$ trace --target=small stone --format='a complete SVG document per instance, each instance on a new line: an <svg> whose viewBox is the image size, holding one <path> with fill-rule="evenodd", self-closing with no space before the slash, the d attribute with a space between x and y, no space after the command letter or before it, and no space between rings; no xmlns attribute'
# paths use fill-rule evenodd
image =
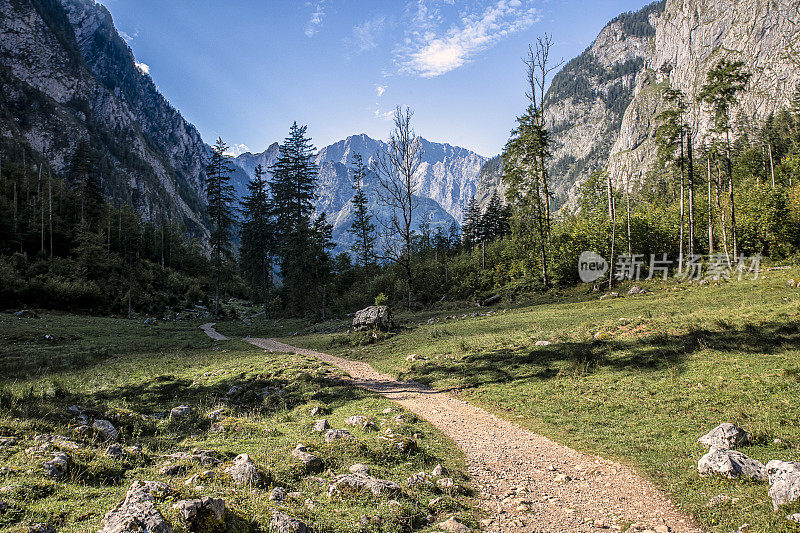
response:
<svg viewBox="0 0 800 533"><path fill-rule="evenodd" d="M107 448L106 453L107 456L115 458L121 458L125 453L123 447L119 444L112 444Z"/></svg>
<svg viewBox="0 0 800 533"><path fill-rule="evenodd" d="M726 503L730 501L730 497L724 494L720 494L713 497L706 503L706 507L711 508L721 504Z"/></svg>
<svg viewBox="0 0 800 533"><path fill-rule="evenodd" d="M327 419L323 419L319 420L316 420L314 426L314 431L321 433L326 431L331 428L330 427L330 426Z"/></svg>
<svg viewBox="0 0 800 533"><path fill-rule="evenodd" d="M356 492L356 493L369 491L375 496L380 496L386 494L393 494L401 491L400 486L394 482L360 474L346 474L335 477L335 482L331 484L328 491L329 495L340 494L343 492Z"/></svg>
<svg viewBox="0 0 800 533"><path fill-rule="evenodd" d="M800 462L787 462L774 460L767 463L766 470L769 477L770 487L768 493L773 502L774 509L777 510L782 505L800 500Z"/></svg>
<svg viewBox="0 0 800 533"><path fill-rule="evenodd" d="M17 444L17 442L16 438L12 437L0 437L0 447L5 446L13 446Z"/></svg>
<svg viewBox="0 0 800 533"><path fill-rule="evenodd" d="M437 464L432 471L432 475L436 477L438 477L442 476L446 474L446 470L444 468L441 464Z"/></svg>
<svg viewBox="0 0 800 533"><path fill-rule="evenodd" d="M393 412L393 409L391 408L386 408L381 412L384 414L389 414Z"/></svg>
<svg viewBox="0 0 800 533"><path fill-rule="evenodd" d="M42 465L46 475L55 479L60 479L67 473L71 460L67 453L59 452L54 454L52 459L46 462Z"/></svg>
<svg viewBox="0 0 800 533"><path fill-rule="evenodd" d="M800 513L794 513L786 516L787 520L792 521L798 523L800 523Z"/></svg>
<svg viewBox="0 0 800 533"><path fill-rule="evenodd" d="M207 414L206 418L210 420L215 421L220 419L223 418L226 411L224 408L220 408L212 411Z"/></svg>
<svg viewBox="0 0 800 533"><path fill-rule="evenodd" d="M191 407L184 405L183 405L172 408L169 415L170 419L178 419L183 418L190 415L192 411Z"/></svg>
<svg viewBox="0 0 800 533"><path fill-rule="evenodd" d="M271 533L311 533L311 531L305 523L284 513L277 511L273 511L269 526Z"/></svg>
<svg viewBox="0 0 800 533"><path fill-rule="evenodd" d="M280 487L276 487L270 492L269 499L270 501L283 502L286 498L284 489Z"/></svg>
<svg viewBox="0 0 800 533"><path fill-rule="evenodd" d="M450 518L443 522L437 524L437 527L447 532L452 533L467 533L471 531L471 529L454 517L450 517Z"/></svg>
<svg viewBox="0 0 800 533"><path fill-rule="evenodd" d="M659 525L654 528L655 533L669 533L671 532L671 528L665 525Z"/></svg>
<svg viewBox="0 0 800 533"><path fill-rule="evenodd" d="M543 340L539 340L534 343L535 346L548 346L552 344L551 341Z"/></svg>
<svg viewBox="0 0 800 533"><path fill-rule="evenodd" d="M229 397L233 397L238 395L242 393L243 389L241 386L232 386L227 393L228 398Z"/></svg>
<svg viewBox="0 0 800 533"><path fill-rule="evenodd" d="M330 429L326 431L324 438L326 442L333 442L334 440L345 439L354 439L353 435L346 430L342 429Z"/></svg>
<svg viewBox="0 0 800 533"><path fill-rule="evenodd" d="M106 420L95 420L91 428L103 439L106 441L114 442L118 441L120 434L110 421Z"/></svg>
<svg viewBox="0 0 800 533"><path fill-rule="evenodd" d="M454 482L452 478L441 478L436 481L436 483L439 488L444 490L451 489L454 487Z"/></svg>
<svg viewBox="0 0 800 533"><path fill-rule="evenodd" d="M441 501L442 503L442 498L440 497L435 497L428 502L428 506L430 507L434 507L438 505Z"/></svg>
<svg viewBox="0 0 800 533"><path fill-rule="evenodd" d="M179 501L173 507L179 514L182 522L188 527L189 531L213 531L224 525L225 511L225 504L224 500L206 496L196 499Z"/></svg>
<svg viewBox="0 0 800 533"><path fill-rule="evenodd" d="M237 484L244 485L258 485L261 481L262 477L255 465L247 454L241 454L234 459L233 465L225 470Z"/></svg>
<svg viewBox="0 0 800 533"><path fill-rule="evenodd" d="M307 471L320 470L323 465L321 460L315 455L309 452L303 444L298 444L291 453L292 456L300 460L304 464Z"/></svg>
<svg viewBox="0 0 800 533"><path fill-rule="evenodd" d="M359 463L350 466L349 471L354 474L370 475L371 471L370 467L364 464Z"/></svg>
<svg viewBox="0 0 800 533"><path fill-rule="evenodd" d="M563 473L559 473L554 477L554 481L558 483L562 483L571 481L572 478L568 475Z"/></svg>

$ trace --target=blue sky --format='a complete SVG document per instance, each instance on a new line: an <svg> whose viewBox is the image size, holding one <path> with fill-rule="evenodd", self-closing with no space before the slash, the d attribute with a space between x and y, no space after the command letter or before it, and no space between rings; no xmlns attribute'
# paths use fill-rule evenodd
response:
<svg viewBox="0 0 800 533"><path fill-rule="evenodd" d="M585 49L609 20L620 13L641 8L649 2L641 0L325 0L231 0L223 2L207 0L101 0L113 15L117 28L130 45L142 69L147 69L160 90L199 130L209 144L219 135L229 144L244 145L255 153L284 138L293 120L309 125L309 132L318 148L359 132L385 139L391 126L389 116L395 105L412 106L416 132L431 141L448 142L488 156L499 154L518 113L524 109L524 67L521 61L529 43L546 31L554 36L553 58L569 60Z"/></svg>

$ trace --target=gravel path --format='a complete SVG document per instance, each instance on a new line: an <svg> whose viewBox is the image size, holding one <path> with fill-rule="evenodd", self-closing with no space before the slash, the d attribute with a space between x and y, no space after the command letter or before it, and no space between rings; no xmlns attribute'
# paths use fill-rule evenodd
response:
<svg viewBox="0 0 800 533"><path fill-rule="evenodd" d="M369 364L290 346L271 339L247 338L247 342L269 351L309 355L336 366L348 374L355 385L380 393L419 415L447 434L465 452L473 484L480 497L481 505L491 516L483 522L489 532L581 532L617 530L663 532L701 532L690 519L680 513L656 487L625 466L602 458L581 453L538 435L445 393L411 382L399 382L374 370Z"/></svg>
<svg viewBox="0 0 800 533"><path fill-rule="evenodd" d="M204 331L208 336L214 340L223 341L229 340L227 337L218 332L214 329L215 323L207 323L200 326L200 329Z"/></svg>

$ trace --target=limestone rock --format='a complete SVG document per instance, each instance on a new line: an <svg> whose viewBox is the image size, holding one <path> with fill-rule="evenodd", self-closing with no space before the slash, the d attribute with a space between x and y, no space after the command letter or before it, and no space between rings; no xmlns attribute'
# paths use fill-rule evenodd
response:
<svg viewBox="0 0 800 533"><path fill-rule="evenodd" d="M184 418L188 416L192 413L192 408L186 405L183 405L172 408L169 415L170 419L179 419Z"/></svg>
<svg viewBox="0 0 800 533"><path fill-rule="evenodd" d="M330 429L326 431L324 438L326 442L333 442L334 440L345 439L354 439L352 434L346 430L342 429Z"/></svg>
<svg viewBox="0 0 800 533"><path fill-rule="evenodd" d="M316 420L314 426L314 431L321 433L326 431L331 428L327 420L328 419L319 419L321 420Z"/></svg>
<svg viewBox="0 0 800 533"><path fill-rule="evenodd" d="M164 518L155 505L155 497L169 493L169 487L163 483L148 481L137 481L132 484L123 501L105 515L101 528L98 533L172 533L172 527Z"/></svg>
<svg viewBox="0 0 800 533"><path fill-rule="evenodd" d="M698 463L698 470L701 476L718 475L732 479L739 478L747 478L758 481L767 481L767 471L763 464L756 460L750 458L740 452L732 450L721 450L712 448L709 452L700 459Z"/></svg>
<svg viewBox="0 0 800 533"><path fill-rule="evenodd" d="M224 500L205 496L201 498L189 500L183 500L176 503L173 508L178 511L182 522L186 525L189 531L211 531L220 530L224 527L225 521L225 504Z"/></svg>
<svg viewBox="0 0 800 533"><path fill-rule="evenodd" d="M370 306L357 312L356 313L352 324L355 331L363 331L369 329L376 329L386 331L393 329L394 325L393 314L389 307L385 306Z"/></svg>
<svg viewBox="0 0 800 533"><path fill-rule="evenodd" d="M750 439L746 431L734 424L725 422L719 425L703 436L698 439L699 442L713 448L724 450L734 449L740 445L747 444Z"/></svg>
<svg viewBox="0 0 800 533"><path fill-rule="evenodd" d="M799 500L800 500L800 462L787 462L774 460L767 463L766 470L769 477L770 487L768 493L772 500L774 509L777 510L779 506Z"/></svg>
<svg viewBox="0 0 800 533"><path fill-rule="evenodd" d="M284 489L280 487L274 487L270 493L269 498L270 501L283 502L286 498Z"/></svg>
<svg viewBox="0 0 800 533"><path fill-rule="evenodd" d="M234 460L233 465L225 470L237 484L250 486L259 484L262 480L262 476L250 457L246 454L239 454Z"/></svg>
<svg viewBox="0 0 800 533"><path fill-rule="evenodd" d="M305 466L307 471L313 471L321 469L323 465L322 461L315 455L309 452L303 444L299 444L292 450L291 455L301 461Z"/></svg>
<svg viewBox="0 0 800 533"><path fill-rule="evenodd" d="M115 442L119 440L120 433L109 420L95 420L91 428L105 441Z"/></svg>
<svg viewBox="0 0 800 533"><path fill-rule="evenodd" d="M349 471L354 474L370 475L371 471L370 467L364 464L358 463L359 464L354 464L349 467Z"/></svg>
<svg viewBox="0 0 800 533"><path fill-rule="evenodd" d="M340 494L344 492L359 493L369 492L376 496L389 495L394 494L400 491L400 486L392 481L384 480L370 476L361 474L344 474L336 477L334 483L329 487L328 494Z"/></svg>
<svg viewBox="0 0 800 533"><path fill-rule="evenodd" d="M269 526L271 533L311 533L311 529L303 522L284 513L277 511L273 511Z"/></svg>
<svg viewBox="0 0 800 533"><path fill-rule="evenodd" d="M438 524L437 523L437 527L446 532L455 533L466 533L472 530L453 516L445 521Z"/></svg>
<svg viewBox="0 0 800 533"><path fill-rule="evenodd" d="M71 460L68 454L62 452L53 453L53 458L43 464L44 474L55 479L61 479L67 473Z"/></svg>

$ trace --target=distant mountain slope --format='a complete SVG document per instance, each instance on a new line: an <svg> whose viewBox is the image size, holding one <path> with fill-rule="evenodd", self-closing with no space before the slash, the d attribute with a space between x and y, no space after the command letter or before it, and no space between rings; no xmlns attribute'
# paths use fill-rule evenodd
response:
<svg viewBox="0 0 800 533"><path fill-rule="evenodd" d="M102 182L106 193L115 200L134 202L147 218L166 216L184 223L194 235L205 233L204 214L204 172L206 161L206 148L198 132L159 93L150 77L138 70L132 52L116 31L111 15L103 6L91 0L12 0L0 2L0 145L4 159L20 159L23 153L30 159L46 159L58 172L65 172L72 154L80 139L87 139L98 158Z"/></svg>
<svg viewBox="0 0 800 533"><path fill-rule="evenodd" d="M445 144L435 143L423 139L423 163L420 168L418 196L420 200L419 209L413 225L417 226L426 216L431 222L432 228L441 227L446 231L453 221L461 221L463 208L476 191L480 169L486 159L466 149ZM334 226L334 239L340 247L346 247L353 240L346 230L352 223L351 200L353 196L351 163L354 152L361 154L366 164L370 164L378 151L386 148L384 143L361 133L320 149L317 155L316 162L320 169L317 190L319 211L327 213ZM276 143L260 154L244 153L233 161L252 178L256 165L260 164L267 170L275 161L278 154L278 144ZM377 203L377 177L370 173L365 181L365 191L370 199L370 210L377 217L387 218L387 209ZM246 190L246 184L236 178L234 184L238 194Z"/></svg>

